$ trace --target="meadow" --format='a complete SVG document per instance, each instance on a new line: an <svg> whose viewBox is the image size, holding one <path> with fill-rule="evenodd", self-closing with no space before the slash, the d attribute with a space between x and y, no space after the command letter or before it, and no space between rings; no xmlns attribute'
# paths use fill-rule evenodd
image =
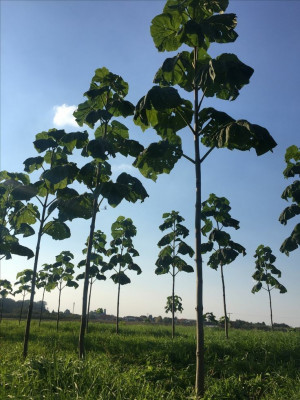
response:
<svg viewBox="0 0 300 400"><path fill-rule="evenodd" d="M75 400L184 400L193 398L193 389L195 373L195 328L178 326L175 339L171 339L171 326L161 326L148 324L128 325L121 323L119 336L115 334L115 326L111 324L90 323L89 332L86 336L86 357L83 361L78 359L78 344L79 322L62 322L57 333L55 322L43 322L39 329L37 321L33 321L31 329L28 358L24 361L21 356L24 331L24 324L18 325L17 321L3 320L0 327L0 399L52 400L52 399ZM256 400L260 399L285 400L300 400L300 331L291 331L285 332L229 330L229 340L225 340L223 330L219 329L206 328L205 335L206 393L204 399Z"/></svg>

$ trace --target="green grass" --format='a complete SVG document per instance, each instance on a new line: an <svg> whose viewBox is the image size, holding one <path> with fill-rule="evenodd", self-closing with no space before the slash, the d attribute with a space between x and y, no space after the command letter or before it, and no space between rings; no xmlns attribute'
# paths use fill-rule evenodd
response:
<svg viewBox="0 0 300 400"><path fill-rule="evenodd" d="M79 322L61 322L60 331L56 332L55 322L43 322L40 329L35 321L32 324L29 348L29 355L25 361L21 357L24 326L19 327L16 321L3 320L0 327L0 399L16 399L109 400L154 400L163 399L184 400L192 398L195 372L195 327L177 327L177 336L173 341L170 337L170 327L146 325L121 325L121 333L117 337L114 325L90 323L90 330L86 338L86 347L87 355L84 361L78 360L77 350L79 329ZM300 400L300 332L272 332L231 330L229 340L225 340L223 331L208 328L205 332L206 354L206 392L205 399L256 400L260 399L279 400Z"/></svg>

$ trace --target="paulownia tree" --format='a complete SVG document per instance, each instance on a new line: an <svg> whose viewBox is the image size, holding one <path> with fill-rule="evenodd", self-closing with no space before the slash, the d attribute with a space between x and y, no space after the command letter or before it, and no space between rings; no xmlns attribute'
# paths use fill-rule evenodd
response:
<svg viewBox="0 0 300 400"><path fill-rule="evenodd" d="M204 322L205 321L206 321L210 323L218 324L218 322L215 315L211 312L208 312L203 315Z"/></svg>
<svg viewBox="0 0 300 400"><path fill-rule="evenodd" d="M100 123L94 133L95 138L88 141L82 152L82 156L88 157L92 159L80 169L77 180L86 186L87 192L81 195L73 189L64 190L58 204L60 221L71 220L77 217L84 218L91 221L89 233L89 240L87 249L83 290L82 313L79 340L79 357L83 358L85 354L84 339L86 328L88 296L91 257L96 218L103 200L106 199L109 205L115 207L124 199L130 202L143 201L148 195L141 183L138 179L124 172L119 175L115 182L111 179L111 167L108 161L110 157L115 157L119 155L137 157L144 148L136 141L129 139L128 127L113 118L126 117L133 114L135 106L125 99L128 93L128 84L119 76L110 72L105 68L99 68L92 79L89 90L84 95L88 98L85 102L80 104L74 114L77 122L80 126L86 124L93 129L96 123Z"/></svg>
<svg viewBox="0 0 300 400"><path fill-rule="evenodd" d="M176 295L167 297L167 302L165 307L165 311L166 313L171 312L172 314L172 323L174 318L173 316L177 311L181 313L182 313L183 310L182 299L180 296Z"/></svg>
<svg viewBox="0 0 300 400"><path fill-rule="evenodd" d="M11 282L5 279L1 279L0 282L0 295L1 299L0 314L0 323L2 322L3 308L3 299L7 297L8 295L12 294L12 286Z"/></svg>
<svg viewBox="0 0 300 400"><path fill-rule="evenodd" d="M35 256L32 250L24 246L20 245L17 235L22 234L24 238L33 235L35 232L31 225L35 223L36 219L32 214L35 209L33 203L28 203L15 199L14 195L15 191L19 188L30 184L30 180L28 175L23 173L12 173L5 171L0 171L0 253L0 260L5 259L11 259L13 255L25 256L29 259Z"/></svg>
<svg viewBox="0 0 300 400"><path fill-rule="evenodd" d="M223 267L232 263L237 257L240 254L246 255L245 247L231 240L231 235L224 231L224 228L233 227L231 228L239 229L239 221L232 218L229 212L231 209L229 201L224 197L219 197L214 194L210 194L209 198L202 203L201 217L204 222L201 232L206 236L209 232L208 242L201 244L202 254L209 252L212 252L207 263L212 269L217 270L220 266L222 284L223 300L225 335L228 340L228 322L226 300L225 284Z"/></svg>
<svg viewBox="0 0 300 400"><path fill-rule="evenodd" d="M149 127L153 127L162 140L157 143L152 143L140 156L134 164L147 177L155 180L160 173L169 172L180 158L184 157L194 165L196 189L195 214L195 251L197 282L196 287L196 335L197 339L196 352L196 374L195 387L196 397L204 395L204 354L203 311L203 287L201 245L201 164L215 148L225 148L245 151L254 148L258 156L273 149L277 144L266 129L242 119L236 120L227 114L210 107L206 108L202 107L205 98L216 97L220 99L233 101L238 97L240 89L249 82L253 69L240 61L236 55L225 53L213 58L207 53L211 43L227 43L234 42L238 36L235 30L237 19L234 13L225 13L229 0L168 0L165 4L163 12L152 20L151 33L155 45L159 51L175 51L184 46L183 50L176 55L166 59L154 78L155 86L137 103L134 120L143 130ZM184 127L190 130L194 145L194 156L183 154L179 133ZM185 95L192 96L192 101L181 96L174 86L178 86Z"/></svg>
<svg viewBox="0 0 300 400"><path fill-rule="evenodd" d="M76 289L79 285L74 279L74 265L71 261L75 256L69 251L63 251L58 255L56 257L56 263L52 264L45 265L44 268L49 275L49 283L54 283L58 289L59 293L58 302L57 317L56 330L58 331L60 315L60 311L61 299L62 290L66 287L73 287Z"/></svg>
<svg viewBox="0 0 300 400"><path fill-rule="evenodd" d="M14 295L19 294L23 295L22 296L22 300L19 319L19 325L20 325L22 317L23 312L23 308L26 295L31 292L31 285L33 272L32 269L26 269L22 271L18 273L17 272L16 278L19 280L14 283L15 286L18 286L18 289L14 291Z"/></svg>
<svg viewBox="0 0 300 400"><path fill-rule="evenodd" d="M256 250L254 257L256 258L255 265L255 271L252 276L258 283L253 286L252 291L254 294L262 289L266 290L268 292L270 312L271 326L273 330L273 316L272 305L271 292L274 288L279 290L281 294L282 293L286 293L287 289L281 284L279 282L274 276L275 274L279 279L281 276L281 271L272 264L276 261L276 257L272 253L271 247L260 245ZM263 286L264 283L266 287Z"/></svg>
<svg viewBox="0 0 300 400"><path fill-rule="evenodd" d="M284 209L279 218L279 221L284 225L286 225L288 220L300 214L300 180L296 180L286 188L283 193L281 197L287 201L289 200L293 202L291 205ZM283 172L284 178L293 178L296 176L300 177L300 148L294 145L287 148L285 156L285 160L287 165ZM292 251L298 248L300 244L300 222L294 228L290 236L286 239L285 239L279 250L287 255Z"/></svg>
<svg viewBox="0 0 300 400"><path fill-rule="evenodd" d="M88 328L90 308L91 298L92 291L93 285L97 280L101 281L102 280L106 280L106 277L101 272L102 267L106 266L106 262L103 259L103 257L106 253L105 245L106 247L106 236L100 229L94 232L92 251L91 254L91 261L92 265L90 265L89 274L90 274L89 279L89 291L88 300L87 317L86 330L88 333ZM78 267L85 266L87 260L83 259L78 263ZM80 280L85 278L85 273L80 273L82 274L77 275L76 280ZM88 249L87 247L82 251L85 255ZM88 237L86 244L88 246L89 239Z"/></svg>
<svg viewBox="0 0 300 400"><path fill-rule="evenodd" d="M31 285L31 291L25 332L23 350L23 357L27 357L30 329L36 284L39 256L42 236L46 234L50 236L55 240L62 240L70 237L70 229L65 223L52 216L57 206L56 196L59 196L58 191L65 189L68 185L74 181L78 172L76 164L68 161L68 156L75 147L79 148L83 146L86 141L88 136L86 132L77 132L67 133L63 130L52 129L47 132L42 132L36 135L34 143L34 147L40 155L36 157L30 157L24 161L25 171L31 173L37 170L41 169L42 173L37 181L33 184L26 184L16 187L12 193L15 200L28 201L34 198L38 206L34 205L31 211L31 218L38 223L38 230Z"/></svg>
<svg viewBox="0 0 300 400"><path fill-rule="evenodd" d="M107 250L107 255L111 257L107 265L103 267L101 271L105 273L108 269L114 271L114 273L111 277L114 283L118 285L117 304L117 309L116 332L118 335L119 331L119 319L120 297L120 291L121 285L129 284L131 281L125 272L129 270L136 271L138 275L142 272L141 268L133 261L133 257L139 256L138 252L134 247L132 239L136 234L137 232L132 220L123 216L119 216L115 222L111 225L111 234L113 239L110 243L111 248Z"/></svg>
<svg viewBox="0 0 300 400"><path fill-rule="evenodd" d="M155 263L157 267L154 272L158 275L169 273L172 277L172 295L170 296L173 300L172 323L172 339L175 335L175 313L176 309L175 304L175 279L178 273L182 271L190 273L194 271L193 267L187 264L187 262L181 257L187 255L193 258L194 251L183 239L189 235L189 231L185 226L180 223L185 219L181 216L180 216L178 211L173 211L170 213L164 213L162 217L164 218L164 223L159 226L160 231L171 230L163 236L158 243L159 248L163 247L158 256L156 263Z"/></svg>
<svg viewBox="0 0 300 400"><path fill-rule="evenodd" d="M41 303L40 313L39 322L39 326L41 325L42 315L44 308L44 301L45 291L50 292L56 287L56 283L51 281L49 278L50 278L50 276L47 270L47 268L48 264L43 264L43 269L39 271L36 280L36 285L37 289L42 289L43 291Z"/></svg>

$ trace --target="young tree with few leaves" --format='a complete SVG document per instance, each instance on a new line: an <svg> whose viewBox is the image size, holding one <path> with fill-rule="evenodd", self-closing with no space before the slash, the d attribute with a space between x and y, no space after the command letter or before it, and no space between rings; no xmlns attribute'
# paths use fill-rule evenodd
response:
<svg viewBox="0 0 300 400"><path fill-rule="evenodd" d="M204 396L204 347L203 316L203 287L201 245L201 165L208 155L216 148L225 148L245 151L254 148L258 156L273 149L277 144L266 129L245 120L236 120L225 113L210 107L206 108L202 107L205 98L214 97L225 100L234 100L238 97L240 89L249 82L253 69L240 61L236 55L225 53L213 58L207 53L211 43L227 43L234 42L238 36L235 30L237 19L234 13L225 13L229 0L167 0L162 13L153 19L150 30L155 45L159 51L175 51L184 46L183 50L176 55L166 59L154 78L155 86L137 103L134 120L143 130L152 126L162 139L157 143L152 143L140 156L134 164L148 178L156 180L158 173L169 173L179 158L184 157L194 165L196 189L195 214L195 251L197 280L196 287L196 334L197 338L196 355L196 374L195 387L196 397ZM184 128L189 128L194 144L194 157L182 152L181 139L177 132ZM189 98L183 98L173 86L178 86ZM192 94L192 101L188 100Z"/></svg>
<svg viewBox="0 0 300 400"><path fill-rule="evenodd" d="M92 130L99 121L99 125L94 133L95 138L88 141L82 152L82 156L89 157L93 159L80 169L77 180L85 185L88 191L81 195L74 190L64 192L64 199L58 204L60 221L71 220L77 217L84 218L91 221L89 233L89 241L86 255L85 274L84 280L81 323L79 339L79 357L83 358L85 354L84 339L86 329L89 279L92 247L96 218L103 200L106 199L109 205L115 207L124 199L130 202L143 201L148 195L140 181L136 178L124 172L119 175L115 182L111 179L111 167L108 162L109 158L119 155L137 157L144 148L136 141L130 140L127 127L114 118L132 116L135 106L125 99L128 93L128 85L122 78L103 67L96 70L88 91L84 95L88 98L85 102L80 104L74 113L77 123L81 126L86 123Z"/></svg>
<svg viewBox="0 0 300 400"><path fill-rule="evenodd" d="M43 269L39 271L36 280L36 285L37 289L42 289L43 291L41 304L39 322L39 326L40 328L42 317L42 315L44 307L44 301L45 291L50 292L56 287L56 286L55 282L51 282L49 278L50 278L49 274L46 268L47 268L48 264L43 264Z"/></svg>
<svg viewBox="0 0 300 400"><path fill-rule="evenodd" d="M252 276L258 283L253 286L252 291L254 294L262 289L266 290L268 292L270 312L271 326L273 331L273 315L272 306L271 291L274 289L278 289L282 293L286 293L287 289L273 276L281 277L281 271L273 265L276 260L276 258L272 253L271 247L260 245L256 250L254 257L256 258L255 265L255 271ZM266 287L262 286L265 284Z"/></svg>
<svg viewBox="0 0 300 400"><path fill-rule="evenodd" d="M111 225L111 234L113 239L110 243L111 248L107 250L107 255L111 257L106 266L102 268L102 272L109 270L115 271L111 278L114 283L118 285L117 306L116 334L119 334L119 319L120 297L120 291L121 285L129 284L131 281L125 272L128 271L135 271L139 275L142 271L140 267L133 261L133 257L139 256L138 252L134 247L132 239L136 234L137 232L132 220L123 216L119 216L115 222Z"/></svg>
<svg viewBox="0 0 300 400"><path fill-rule="evenodd" d="M293 202L291 205L284 209L279 218L280 224L286 225L288 220L300 214L300 180L294 180L294 182L287 187L282 194L282 198L287 201L289 200ZM285 159L287 166L283 172L284 178L293 178L297 176L300 177L300 148L295 145L293 145L286 149ZM285 239L280 248L281 252L287 255L292 251L296 250L300 245L300 222L294 228L290 236L286 239Z"/></svg>
<svg viewBox="0 0 300 400"><path fill-rule="evenodd" d="M218 322L215 315L211 312L208 312L203 315L203 320L208 322L217 324Z"/></svg>
<svg viewBox="0 0 300 400"><path fill-rule="evenodd" d="M182 303L182 299L180 296L176 295L167 297L167 302L165 307L165 311L166 313L171 312L172 314L172 323L174 319L173 315L177 312L177 311L181 313L182 313L183 309ZM173 337L174 339L174 334Z"/></svg>
<svg viewBox="0 0 300 400"><path fill-rule="evenodd" d="M209 252L212 252L207 263L211 268L217 270L220 265L222 286L224 315L225 336L228 340L228 323L226 299L224 274L223 267L232 263L237 257L240 254L246 255L246 251L243 246L231 240L231 235L224 231L224 228L233 227L231 228L239 229L239 221L232 218L229 212L231 209L229 201L224 197L219 197L214 194L210 194L209 198L202 203L201 217L203 221L202 233L205 237L209 232L208 242L201 244L202 254Z"/></svg>
<svg viewBox="0 0 300 400"><path fill-rule="evenodd" d="M72 287L76 289L79 285L74 279L74 265L71 261L75 256L69 251L63 251L58 255L56 257L56 261L54 264L50 264L44 267L49 275L49 282L54 283L58 289L59 293L58 303L57 316L56 330L58 331L60 315L60 310L61 298L62 290L66 287Z"/></svg>
<svg viewBox="0 0 300 400"><path fill-rule="evenodd" d="M24 303L26 295L31 292L31 285L33 272L32 269L26 269L22 271L18 273L17 272L16 278L20 280L16 281L14 285L19 287L18 288L15 292L14 290L14 295L19 294L23 295L22 296L22 300L19 319L19 326L21 321L22 317Z"/></svg>
<svg viewBox="0 0 300 400"><path fill-rule="evenodd" d="M188 255L189 257L193 257L194 251L187 243L183 241L189 234L189 230L185 226L180 223L184 221L184 218L178 214L180 213L174 210L170 213L163 213L164 223L158 227L161 231L170 230L158 243L159 248L163 247L158 256L156 263L157 267L154 272L158 275L169 273L172 277L172 295L170 296L173 300L172 323L172 339L175 335L175 313L176 309L175 304L175 279L178 273L182 271L190 273L194 271L193 267L187 264L185 260L180 256Z"/></svg>
<svg viewBox="0 0 300 400"><path fill-rule="evenodd" d="M106 247L106 236L100 229L94 232L92 252L91 253L91 259L92 265L90 265L89 274L90 274L89 279L89 286L88 305L87 312L86 331L88 332L89 317L90 309L91 297L93 285L96 281L106 280L106 276L101 273L100 267L106 266L106 262L103 259L103 257L106 253L105 245ZM82 274L77 275L76 280L80 280L85 278L85 273L80 273ZM84 259L78 263L78 267L85 266L86 260ZM87 247L82 251L84 255L86 254L88 249ZM89 239L88 237L86 244L88 246Z"/></svg>
<svg viewBox="0 0 300 400"><path fill-rule="evenodd" d="M7 297L8 295L12 294L12 286L11 282L5 279L3 281L1 278L0 283L0 295L1 299L0 316L0 323L2 322L3 308L3 299Z"/></svg>

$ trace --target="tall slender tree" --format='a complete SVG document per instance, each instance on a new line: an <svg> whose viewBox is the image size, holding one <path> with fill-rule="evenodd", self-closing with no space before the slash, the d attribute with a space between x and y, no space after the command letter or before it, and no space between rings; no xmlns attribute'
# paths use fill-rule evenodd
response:
<svg viewBox="0 0 300 400"><path fill-rule="evenodd" d="M103 267L101 271L104 272L108 270L113 270L114 274L110 278L118 285L117 304L117 309L116 332L118 335L119 331L119 320L120 298L120 290L122 285L129 284L131 281L125 272L128 270L136 271L138 275L142 272L141 268L133 261L133 257L139 256L138 252L134 247L132 239L136 234L136 228L130 218L126 218L123 216L119 216L116 221L112 224L111 233L113 239L110 243L111 248L107 250L107 255L111 257L108 264Z"/></svg>
<svg viewBox="0 0 300 400"><path fill-rule="evenodd" d="M210 194L209 198L202 203L201 217L204 222L202 229L202 233L206 236L209 232L208 243L201 243L202 255L208 252L212 252L207 263L211 268L216 270L220 267L222 285L224 317L225 335L228 340L228 322L226 298L224 272L223 267L232 263L237 257L240 254L246 255L246 251L243 246L231 240L231 235L224 231L224 228L233 227L231 228L239 229L239 221L232 218L229 212L231 209L229 201L224 197L219 197L214 194Z"/></svg>
<svg viewBox="0 0 300 400"><path fill-rule="evenodd" d="M203 285L201 247L201 164L215 148L223 148L245 150L255 149L258 156L274 148L277 144L266 129L245 120L236 120L225 113L211 107L202 108L204 99L215 96L220 99L234 100L238 97L240 89L248 82L254 70L240 61L236 55L225 53L213 59L207 52L211 43L227 43L234 42L238 36L235 30L237 19L234 13L225 13L229 0L167 0L162 13L153 19L150 30L155 45L159 51L175 51L184 46L184 50L171 58L167 58L156 74L154 80L155 86L137 103L134 121L144 129L153 127L162 140L149 146L134 163L146 177L156 180L158 174L169 172L180 158L184 157L194 165L196 188L195 215L195 234L196 284L196 334L197 338L196 353L196 372L195 387L196 397L204 396L204 345L203 320ZM186 127L190 130L194 143L194 157L182 153L181 139L177 132ZM173 86L179 86L182 93L192 95L192 102L182 97ZM188 46L192 52L187 51Z"/></svg>
<svg viewBox="0 0 300 400"><path fill-rule="evenodd" d="M88 136L86 132L74 132L66 134L64 130L51 129L47 132L42 132L36 135L36 139L34 142L34 147L40 155L36 157L27 158L24 162L26 172L31 173L42 168L42 173L38 180L33 184L29 184L16 187L12 193L15 200L22 200L27 201L34 198L39 207L35 205L31 212L31 217L38 222L38 230L31 285L31 291L23 347L23 357L27 357L31 321L33 308L40 250L42 236L46 234L50 236L55 240L62 240L71 236L70 229L65 223L53 217L53 213L57 206L56 197L59 190L65 189L68 185L74 181L78 172L76 164L68 161L68 156L75 147L82 147L86 141Z"/></svg>
<svg viewBox="0 0 300 400"><path fill-rule="evenodd" d="M258 283L253 286L252 291L254 294L262 289L266 290L268 292L270 312L271 327L273 331L273 314L271 292L274 288L278 289L282 293L286 293L287 289L273 276L276 275L279 279L281 276L281 271L272 264L276 261L276 256L273 255L270 247L262 245L260 245L256 250L254 257L256 258L255 265L255 271L252 276ZM263 286L264 283L266 287Z"/></svg>
<svg viewBox="0 0 300 400"><path fill-rule="evenodd" d="M300 180L294 180L294 182L287 187L282 194L282 198L287 201L289 200L292 201L292 204L284 209L279 218L279 221L284 225L286 225L288 220L300 214ZM286 167L283 172L284 178L293 178L296 176L300 177L300 148L294 145L287 148L285 155ZM287 255L292 251L297 249L300 244L300 222L294 228L290 236L286 239L285 239L279 250Z"/></svg>
<svg viewBox="0 0 300 400"><path fill-rule="evenodd" d="M99 125L95 131L95 139L89 140L82 152L83 156L93 159L81 168L77 177L78 181L86 186L88 191L80 196L75 190L69 191L64 191L63 196L58 203L60 221L71 220L78 217L90 220L89 239L86 256L85 273L83 289L82 312L79 339L79 357L83 358L85 354L84 341L87 319L88 293L91 257L96 218L103 200L106 199L109 205L115 207L124 199L134 203L138 200L143 201L148 195L140 181L136 178L124 172L119 175L115 182L111 179L111 167L108 162L109 158L119 155L137 157L144 148L136 141L130 140L127 127L114 118L131 116L135 110L133 104L124 99L128 93L128 84L122 78L103 67L96 70L89 89L85 94L87 100L79 105L74 113L77 123L81 126L86 123L92 130L99 121Z"/></svg>
<svg viewBox="0 0 300 400"><path fill-rule="evenodd" d="M171 213L163 213L164 223L158 227L161 231L170 230L170 232L164 235L162 239L158 243L158 247L163 247L159 254L156 264L157 267L154 272L158 275L169 273L172 277L172 295L170 296L172 299L172 339L175 335L175 312L177 308L175 305L175 279L178 273L182 271L190 273L194 271L193 267L187 264L187 262L181 257L184 255L188 255L189 257L193 257L194 251L183 239L187 237L190 231L181 223L185 220L178 212L173 210Z"/></svg>

